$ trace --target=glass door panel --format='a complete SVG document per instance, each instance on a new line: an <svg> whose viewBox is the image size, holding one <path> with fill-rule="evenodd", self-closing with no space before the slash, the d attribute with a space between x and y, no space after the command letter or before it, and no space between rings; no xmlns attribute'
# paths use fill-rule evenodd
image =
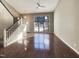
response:
<svg viewBox="0 0 79 59"><path fill-rule="evenodd" d="M46 16L37 16L34 21L34 32L48 32L49 27L48 29L49 26L47 25L49 24L48 17Z"/></svg>

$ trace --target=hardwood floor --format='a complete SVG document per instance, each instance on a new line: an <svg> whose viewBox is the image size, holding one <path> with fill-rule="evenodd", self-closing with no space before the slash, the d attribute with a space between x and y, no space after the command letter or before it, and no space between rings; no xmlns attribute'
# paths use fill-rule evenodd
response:
<svg viewBox="0 0 79 59"><path fill-rule="evenodd" d="M59 39L53 34L37 33L28 33L27 38L25 37L23 37L23 39L18 41L11 45L5 48L0 47L0 57L3 58L1 57L6 58L74 58L77 57L75 58L79 57L79 55L78 55L66 45L61 41L59 40L61 39Z"/></svg>

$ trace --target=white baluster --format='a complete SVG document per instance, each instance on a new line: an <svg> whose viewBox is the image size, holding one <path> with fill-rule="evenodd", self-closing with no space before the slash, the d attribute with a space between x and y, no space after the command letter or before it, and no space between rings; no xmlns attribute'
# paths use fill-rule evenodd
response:
<svg viewBox="0 0 79 59"><path fill-rule="evenodd" d="M3 46L6 47L7 45L7 40L6 29L4 29L4 42Z"/></svg>

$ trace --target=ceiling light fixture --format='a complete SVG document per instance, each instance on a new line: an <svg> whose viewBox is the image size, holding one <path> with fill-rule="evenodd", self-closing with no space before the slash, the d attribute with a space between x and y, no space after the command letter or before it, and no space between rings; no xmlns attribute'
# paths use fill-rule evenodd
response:
<svg viewBox="0 0 79 59"><path fill-rule="evenodd" d="M39 0L37 2L37 8L44 8L46 6L41 5Z"/></svg>
<svg viewBox="0 0 79 59"><path fill-rule="evenodd" d="M25 16L23 16L23 18L28 18Z"/></svg>

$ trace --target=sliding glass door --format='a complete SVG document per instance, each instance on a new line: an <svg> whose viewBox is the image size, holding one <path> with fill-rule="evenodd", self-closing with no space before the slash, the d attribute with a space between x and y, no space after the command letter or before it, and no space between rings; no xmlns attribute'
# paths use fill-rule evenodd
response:
<svg viewBox="0 0 79 59"><path fill-rule="evenodd" d="M34 32L48 32L49 28L49 23L48 16L36 16L34 22Z"/></svg>

